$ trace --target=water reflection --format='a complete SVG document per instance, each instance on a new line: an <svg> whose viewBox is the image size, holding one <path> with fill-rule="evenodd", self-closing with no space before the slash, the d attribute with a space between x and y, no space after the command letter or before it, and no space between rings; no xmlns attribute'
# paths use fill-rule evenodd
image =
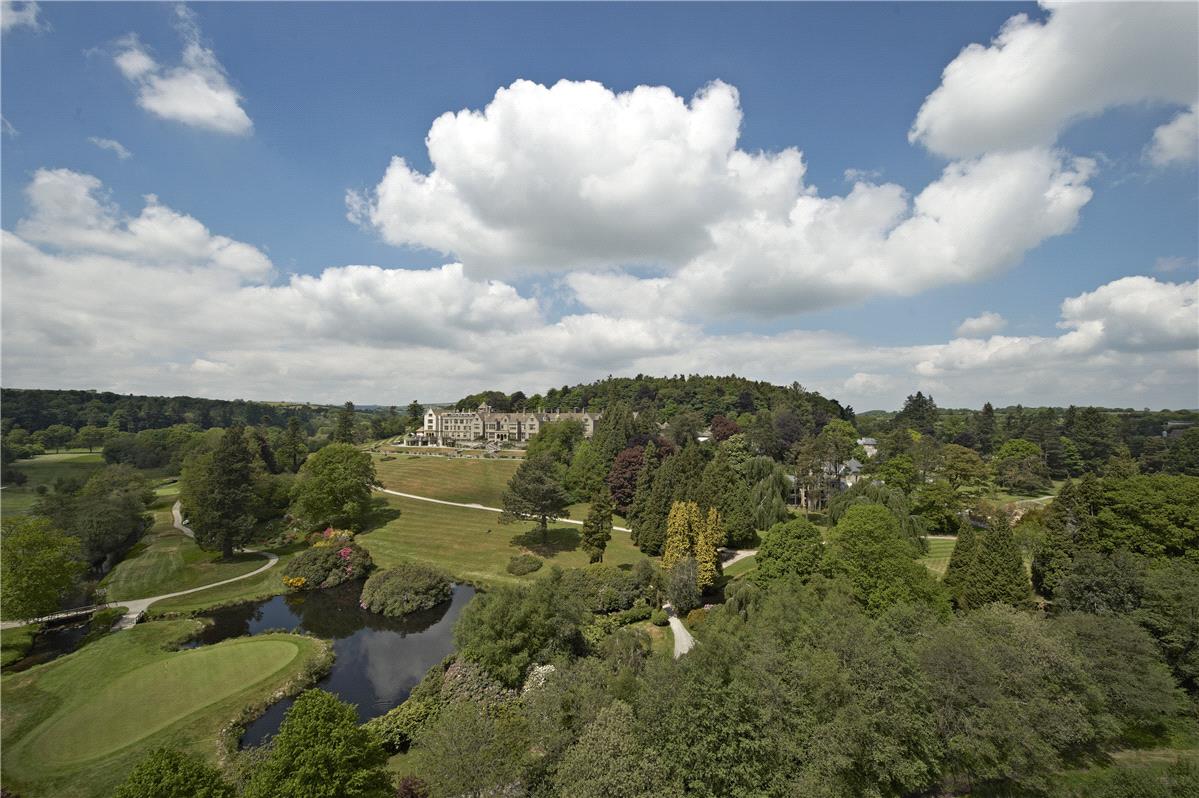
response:
<svg viewBox="0 0 1199 798"><path fill-rule="evenodd" d="M362 583L356 582L328 590L297 593L215 611L207 615L214 621L197 639L198 644L211 644L225 639L272 630L302 631L333 640L336 657L332 672L316 685L355 705L362 721L378 716L401 703L426 671L453 651L452 629L456 618L475 591L468 585L456 585L451 600L434 608L394 620L362 609L358 604ZM247 728L242 740L243 746L259 744L276 731L292 701L288 699L277 703Z"/></svg>

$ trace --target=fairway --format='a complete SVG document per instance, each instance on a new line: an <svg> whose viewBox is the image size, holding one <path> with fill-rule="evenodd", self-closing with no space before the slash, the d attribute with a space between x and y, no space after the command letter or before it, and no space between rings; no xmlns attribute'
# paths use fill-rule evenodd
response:
<svg viewBox="0 0 1199 798"><path fill-rule="evenodd" d="M581 567L588 563L587 555L579 548L580 526L560 525L550 528L548 545L543 545L533 523L499 524L499 513L436 504L387 495L388 504L401 512L400 517L358 539L369 550L377 566L385 568L402 561L420 562L442 568L458 579L480 585L528 582L541 572L519 578L507 573L506 566L513 555L527 551L544 558L548 566ZM615 531L609 544L603 562L616 565L632 563L645 556L631 543L628 533Z"/></svg>
<svg viewBox="0 0 1199 798"><path fill-rule="evenodd" d="M3 765L6 785L28 797L97 798L107 796L144 752L157 745L175 746L215 762L220 729L237 715L245 705L265 699L295 677L324 650L325 644L313 638L279 633L237 639L196 649L175 651L169 649L200 627L198 622L187 620L144 624L104 638L76 652L22 673L5 676L0 684L3 695Z"/></svg>
<svg viewBox="0 0 1199 798"><path fill-rule="evenodd" d="M929 547L928 554L919 561L939 576L944 576L954 547L957 539L935 538L929 538L927 542Z"/></svg>
<svg viewBox="0 0 1199 798"><path fill-rule="evenodd" d="M399 455L396 460L384 461L377 455L371 455L382 487L401 492L454 502L481 504L499 508L503 491L519 465L517 461L509 460Z"/></svg>
<svg viewBox="0 0 1199 798"><path fill-rule="evenodd" d="M169 494L165 501L157 501L154 515L155 525L116 567L100 582L109 600L137 599L185 590L250 573L265 564L262 555L249 553L237 554L232 562L219 562L220 552L203 550L191 539L173 527L170 507L175 498Z"/></svg>
<svg viewBox="0 0 1199 798"><path fill-rule="evenodd" d="M98 452L89 453L76 451L41 455L34 458L16 461L11 466L27 476L26 484L19 486L6 486L0 493L0 516L20 515L28 512L37 497L36 489L40 485L51 487L58 478L85 481L91 473L104 465L102 455Z"/></svg>

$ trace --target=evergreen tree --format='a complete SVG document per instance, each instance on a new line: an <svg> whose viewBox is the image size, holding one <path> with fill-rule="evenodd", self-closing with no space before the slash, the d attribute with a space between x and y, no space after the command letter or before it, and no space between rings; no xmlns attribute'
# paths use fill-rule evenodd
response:
<svg viewBox="0 0 1199 798"><path fill-rule="evenodd" d="M692 444L684 448L681 452L666 459L655 474L647 506L638 518L639 529L637 540L639 546L646 554L656 555L662 552L666 537L666 523L673 503L677 501L695 501L698 496L699 484L702 478L704 463L702 453L697 445Z"/></svg>
<svg viewBox="0 0 1199 798"><path fill-rule="evenodd" d="M962 609L971 610L996 602L1000 602L1019 608L1027 607L1031 598L1031 589L1020 551L1006 517L1001 515L996 517L983 533L978 541L972 563L966 569L958 587L958 606Z"/></svg>
<svg viewBox="0 0 1199 798"><path fill-rule="evenodd" d="M248 540L254 521L253 508L256 500L253 477L253 454L247 444L244 426L226 428L213 452L196 457L184 470L182 477L181 500L186 509L199 546L208 549L219 549L225 559L232 558L234 548Z"/></svg>
<svg viewBox="0 0 1199 798"><path fill-rule="evenodd" d="M701 508L714 508L718 510L728 537L718 543L740 548L752 544L755 531L750 491L745 479L732 466L727 455L723 451L719 451L704 469L698 491L698 502Z"/></svg>
<svg viewBox="0 0 1199 798"><path fill-rule="evenodd" d="M1068 476L1073 477L1080 476L1084 470L1084 463L1076 445L1070 438L1063 436L1059 438L1062 451L1062 461L1063 469Z"/></svg>
<svg viewBox="0 0 1199 798"><path fill-rule="evenodd" d="M289 418L283 441L278 453L281 460L292 473L298 472L308 452L306 438L298 417L293 416Z"/></svg>
<svg viewBox="0 0 1199 798"><path fill-rule="evenodd" d="M527 456L515 472L502 496L503 511L500 517L500 523L510 523L520 520L537 520L544 543L548 538L548 521L568 517L569 497L561 483L555 463L547 455Z"/></svg>
<svg viewBox="0 0 1199 798"><path fill-rule="evenodd" d="M354 404L348 400L337 412L335 429L333 437L333 442L352 444L354 441L355 411Z"/></svg>
<svg viewBox="0 0 1199 798"><path fill-rule="evenodd" d="M584 441L576 447L569 467L565 476L565 487L575 501L580 502L585 501L590 497L603 485L607 470L591 441Z"/></svg>
<svg viewBox="0 0 1199 798"><path fill-rule="evenodd" d="M931 435L935 432L937 413L937 407L931 395L926 396L918 390L915 395L909 395L906 399L903 407L892 423L894 429L913 429L925 435Z"/></svg>
<svg viewBox="0 0 1199 798"><path fill-rule="evenodd" d="M978 548L978 539L973 525L969 523L963 523L957 536L956 542L951 554L943 582L955 604L959 609L963 606L961 591L970 578L969 574L976 560Z"/></svg>
<svg viewBox="0 0 1199 798"><path fill-rule="evenodd" d="M974 433L977 446L981 454L988 455L992 452L997 444L996 435L996 424L994 410L990 402L986 402L981 411L974 419L975 425Z"/></svg>
<svg viewBox="0 0 1199 798"><path fill-rule="evenodd" d="M664 571L669 571L681 560L693 555L696 541L704 523L697 504L689 501L677 501L672 504L666 525L666 534L661 566Z"/></svg>
<svg viewBox="0 0 1199 798"><path fill-rule="evenodd" d="M420 429L424 423L424 408L418 400L414 400L406 407L407 421L408 427L413 430Z"/></svg>
<svg viewBox="0 0 1199 798"><path fill-rule="evenodd" d="M582 546L589 556L589 563L602 562L606 546L611 537L613 523L612 518L614 508L611 494L606 486L601 484L592 496L590 509L582 528Z"/></svg>
<svg viewBox="0 0 1199 798"><path fill-rule="evenodd" d="M697 569L697 585L701 592L713 586L720 575L721 570L717 548L724 540L726 533L718 510L714 507L709 507L705 518L703 518L695 541L694 552Z"/></svg>
<svg viewBox="0 0 1199 798"><path fill-rule="evenodd" d="M643 455L643 461L636 480L634 493L626 516L630 523L633 542L644 550L641 540L647 524L642 520L649 517L649 508L653 485L659 466L656 447L652 441L646 445Z"/></svg>
<svg viewBox="0 0 1199 798"><path fill-rule="evenodd" d="M592 444L603 466L605 473L610 469L617 455L629 445L629 441L636 436L636 424L632 410L626 402L616 401L605 407L604 412L592 438Z"/></svg>

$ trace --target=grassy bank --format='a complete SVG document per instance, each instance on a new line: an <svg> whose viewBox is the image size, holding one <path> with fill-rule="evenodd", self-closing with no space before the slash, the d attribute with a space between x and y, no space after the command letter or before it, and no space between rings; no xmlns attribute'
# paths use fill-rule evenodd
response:
<svg viewBox="0 0 1199 798"><path fill-rule="evenodd" d="M70 451L41 455L34 458L15 461L11 466L26 475L27 481L21 486L7 485L0 493L0 516L5 517L27 513L37 497L37 489L40 484L51 488L59 478L83 481L94 471L104 465L100 452Z"/></svg>
<svg viewBox="0 0 1199 798"><path fill-rule="evenodd" d="M956 544L956 539L930 538L928 542L929 548L928 554L919 561L939 576L943 576L946 572L953 549Z"/></svg>
<svg viewBox="0 0 1199 798"><path fill-rule="evenodd" d="M551 529L544 545L532 523L500 525L498 513L441 505L387 495L388 504L401 514L380 528L359 537L359 542L369 549L377 566L388 567L402 561L420 562L440 567L459 579L482 585L526 582L540 573L519 578L507 573L506 567L512 555L527 552L543 558L550 564L565 567L582 567L589 559L579 546L580 526L560 525ZM603 561L613 565L630 564L644 556L630 541L628 533L614 532Z"/></svg>
<svg viewBox="0 0 1199 798"><path fill-rule="evenodd" d="M220 728L236 717L245 705L263 700L301 673L324 650L322 641L290 634L261 635L183 651L168 649L200 628L196 620L148 623L104 638L78 652L1 680L4 785L27 797L89 798L107 796L146 751L160 745L176 746L216 762Z"/></svg>
<svg viewBox="0 0 1199 798"><path fill-rule="evenodd" d="M511 460L457 459L400 455L394 460L383 461L378 455L372 455L378 476L384 487L393 490L448 501L481 504L494 507L500 506L501 496L519 463Z"/></svg>
<svg viewBox="0 0 1199 798"><path fill-rule="evenodd" d="M24 658L32 647L35 635L41 629L39 624L28 625L0 631L0 667L6 667Z"/></svg>

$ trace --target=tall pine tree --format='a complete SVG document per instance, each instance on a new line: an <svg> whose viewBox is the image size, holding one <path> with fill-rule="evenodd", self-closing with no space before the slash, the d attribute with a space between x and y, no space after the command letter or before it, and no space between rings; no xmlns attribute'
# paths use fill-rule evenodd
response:
<svg viewBox="0 0 1199 798"><path fill-rule="evenodd" d="M354 440L355 412L354 404L348 400L337 412L336 423L333 439L334 442L353 444Z"/></svg>
<svg viewBox="0 0 1199 798"><path fill-rule="evenodd" d="M961 525L946 571L943 582L956 606L962 607L961 591L964 585L969 579L969 573L975 563L978 549L978 538L973 525L967 522Z"/></svg>
<svg viewBox="0 0 1199 798"><path fill-rule="evenodd" d="M755 531L749 486L743 476L734 470L728 458L721 450L705 468L698 489L698 501L702 509L714 508L719 512L727 537L717 544L739 548L750 545L754 538Z"/></svg>
<svg viewBox="0 0 1199 798"><path fill-rule="evenodd" d="M601 485L592 496L590 509L582 528L582 546L589 556L589 563L602 562L607 543L611 538L613 524L612 519L614 507L611 494L606 485Z"/></svg>
<svg viewBox="0 0 1199 798"><path fill-rule="evenodd" d="M187 512L198 543L202 548L220 550L224 559L231 559L235 547L241 545L249 538L254 521L253 509L256 498L254 489L253 454L247 443L244 426L226 428L213 452L195 458L183 472L181 498Z"/></svg>

